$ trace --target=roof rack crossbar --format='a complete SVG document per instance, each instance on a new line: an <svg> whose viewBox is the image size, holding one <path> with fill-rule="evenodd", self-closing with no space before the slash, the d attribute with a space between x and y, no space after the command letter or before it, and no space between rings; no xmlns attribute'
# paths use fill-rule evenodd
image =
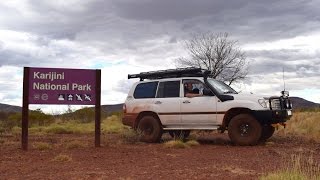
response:
<svg viewBox="0 0 320 180"><path fill-rule="evenodd" d="M128 75L128 79L136 78L140 78L140 81L142 81L145 79L155 79L170 78L183 77L194 76L199 77L206 76L211 73L210 72L210 70L208 74L208 70L206 70L199 68L193 67L190 67L186 68L182 68L172 69L162 70L156 71L142 72L138 74L130 74Z"/></svg>

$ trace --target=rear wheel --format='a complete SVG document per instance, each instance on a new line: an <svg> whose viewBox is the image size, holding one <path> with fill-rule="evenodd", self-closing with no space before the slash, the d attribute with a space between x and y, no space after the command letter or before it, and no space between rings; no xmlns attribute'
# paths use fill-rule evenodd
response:
<svg viewBox="0 0 320 180"><path fill-rule="evenodd" d="M189 137L191 131L189 130L171 130L173 131L169 131L170 136L175 139L185 139Z"/></svg>
<svg viewBox="0 0 320 180"><path fill-rule="evenodd" d="M243 146L250 145L256 145L261 136L262 130L262 128L260 124L254 117L249 114L240 114L232 118L228 126L228 134L231 140L234 144Z"/></svg>
<svg viewBox="0 0 320 180"><path fill-rule="evenodd" d="M262 129L262 133L260 139L261 140L263 141L269 139L273 135L275 131L275 127L274 127L270 125L265 125L267 126L263 126Z"/></svg>
<svg viewBox="0 0 320 180"><path fill-rule="evenodd" d="M142 132L141 133L141 141L150 143L159 142L162 135L162 128L159 122L155 117L151 116L143 116L139 122L138 127L138 131Z"/></svg>

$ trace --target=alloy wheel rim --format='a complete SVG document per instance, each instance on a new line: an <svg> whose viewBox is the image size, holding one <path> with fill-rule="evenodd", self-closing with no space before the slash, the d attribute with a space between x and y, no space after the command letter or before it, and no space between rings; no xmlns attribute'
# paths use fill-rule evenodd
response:
<svg viewBox="0 0 320 180"><path fill-rule="evenodd" d="M246 123L245 124L241 124L239 127L239 131L241 136L248 136L248 135L250 131L250 125Z"/></svg>

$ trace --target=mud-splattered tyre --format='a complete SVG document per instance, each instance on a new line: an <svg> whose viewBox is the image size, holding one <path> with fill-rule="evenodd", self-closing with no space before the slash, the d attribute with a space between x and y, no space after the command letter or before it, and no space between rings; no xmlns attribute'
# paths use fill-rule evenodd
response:
<svg viewBox="0 0 320 180"><path fill-rule="evenodd" d="M191 131L189 130L171 130L173 131L169 131L170 136L175 139L183 139L183 140L188 138L190 134Z"/></svg>
<svg viewBox="0 0 320 180"><path fill-rule="evenodd" d="M144 142L152 143L159 142L161 138L163 131L161 125L158 120L155 117L151 116L145 116L141 118L138 125L138 130L141 134L141 136L140 140Z"/></svg>
<svg viewBox="0 0 320 180"><path fill-rule="evenodd" d="M275 131L275 127L274 127L270 125L265 125L267 126L263 126L262 129L262 133L260 139L262 141L264 141L268 139L273 135Z"/></svg>
<svg viewBox="0 0 320 180"><path fill-rule="evenodd" d="M258 142L261 136L262 130L262 128L260 124L254 117L249 114L239 114L232 118L228 126L228 133L229 137L234 144L242 146L252 145L256 145Z"/></svg>

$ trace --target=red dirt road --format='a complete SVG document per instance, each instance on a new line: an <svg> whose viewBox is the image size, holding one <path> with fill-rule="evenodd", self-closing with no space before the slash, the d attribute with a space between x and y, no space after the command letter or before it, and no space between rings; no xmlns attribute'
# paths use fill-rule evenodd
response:
<svg viewBox="0 0 320 180"><path fill-rule="evenodd" d="M10 137L2 138L5 142L0 145L0 179L257 179L262 175L276 170L281 167L286 163L290 162L291 155L302 155L308 157L312 154L315 161L320 162L320 145L312 142L297 138L278 136L272 137L268 142L260 144L256 146L242 147L231 145L226 134L207 134L204 136L202 135L197 138L201 145L183 149L166 148L163 143L155 144L146 144L142 143L130 144L124 143L118 135L106 135L102 137L102 147L98 148L93 147L94 142L93 136L85 135L59 135L35 137L29 137L29 149L27 152L20 150L20 142L19 138ZM52 145L51 149L40 151L32 145L38 142L46 142ZM72 158L70 161L62 162L52 160L60 154L66 155ZM85 147L67 148L68 142L75 141L88 145Z"/></svg>

